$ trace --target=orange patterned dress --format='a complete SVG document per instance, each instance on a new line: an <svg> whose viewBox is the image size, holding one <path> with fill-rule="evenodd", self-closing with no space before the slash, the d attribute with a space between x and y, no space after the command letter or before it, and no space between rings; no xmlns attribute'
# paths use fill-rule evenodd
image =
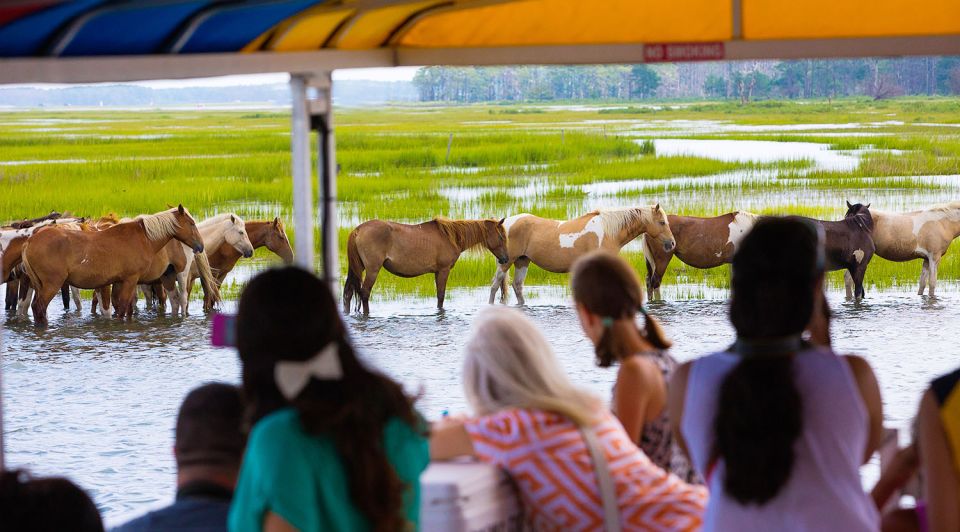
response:
<svg viewBox="0 0 960 532"><path fill-rule="evenodd" d="M467 421L465 427L471 437L476 454L483 461L498 465L507 471L517 483L529 521L535 530L603 530L603 508L592 460L580 432L574 423L560 415L538 410L509 409ZM593 428L607 459L616 490L621 511L621 525L624 530L646 530L683 531L700 529L708 492L704 487L687 484L654 464L630 439L617 419L605 410L601 419Z"/></svg>

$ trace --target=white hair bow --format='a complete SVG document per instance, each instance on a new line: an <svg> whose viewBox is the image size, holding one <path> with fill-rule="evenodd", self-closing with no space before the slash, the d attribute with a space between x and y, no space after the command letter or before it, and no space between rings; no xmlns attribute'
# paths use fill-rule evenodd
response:
<svg viewBox="0 0 960 532"><path fill-rule="evenodd" d="M278 362L275 366L274 375L276 384L279 390L287 400L292 400L297 397L306 386L311 378L322 380L339 380L344 376L339 356L339 345L335 342L331 342L313 357L303 362L289 361Z"/></svg>

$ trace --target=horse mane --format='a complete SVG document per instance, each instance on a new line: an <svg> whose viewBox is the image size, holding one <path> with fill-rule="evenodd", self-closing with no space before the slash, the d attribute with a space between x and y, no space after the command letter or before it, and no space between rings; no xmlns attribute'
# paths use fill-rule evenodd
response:
<svg viewBox="0 0 960 532"><path fill-rule="evenodd" d="M935 205L926 210L928 211L939 212L943 212L947 213L960 210L960 201L953 201L947 203Z"/></svg>
<svg viewBox="0 0 960 532"><path fill-rule="evenodd" d="M116 213L111 212L99 218L99 219L94 222L96 224L110 223L115 225L121 223L121 220Z"/></svg>
<svg viewBox="0 0 960 532"><path fill-rule="evenodd" d="M483 222L486 220L453 220L442 216L438 216L433 219L441 233L450 241L453 246L465 251L466 250L478 246L484 242L484 233Z"/></svg>
<svg viewBox="0 0 960 532"><path fill-rule="evenodd" d="M236 220L243 220L239 216L234 213L222 213L206 219L198 223L198 227L206 227L214 225L219 223L223 223L228 222L231 216Z"/></svg>
<svg viewBox="0 0 960 532"><path fill-rule="evenodd" d="M134 219L143 222L146 235L149 240L156 241L169 237L175 233L179 226L174 213L176 209L171 210L151 215L140 215Z"/></svg>
<svg viewBox="0 0 960 532"><path fill-rule="evenodd" d="M645 218L652 221L652 215L650 207L632 207L628 208L602 208L593 212L600 217L605 235L616 235L627 226L633 223L642 223Z"/></svg>

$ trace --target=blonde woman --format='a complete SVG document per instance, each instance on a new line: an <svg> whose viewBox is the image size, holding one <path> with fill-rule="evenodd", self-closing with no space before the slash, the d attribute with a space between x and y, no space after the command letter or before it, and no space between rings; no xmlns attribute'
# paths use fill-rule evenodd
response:
<svg viewBox="0 0 960 532"><path fill-rule="evenodd" d="M522 313L509 309L488 309L478 317L466 348L464 375L465 394L477 417L439 422L433 429L430 445L431 459L440 460L469 455L504 468L517 482L530 524L536 530L591 530L610 529L609 519L619 519L619 527L625 530L667 529L672 530L695 530L701 528L701 517L706 501L706 492L702 487L690 485L656 466L634 445L617 420L598 398L572 385L560 367L553 352L543 335ZM608 488L608 497L600 496Z"/></svg>
<svg viewBox="0 0 960 532"><path fill-rule="evenodd" d="M596 364L602 368L618 366L611 407L629 436L655 464L689 482L703 483L673 438L667 413L667 384L678 363L666 350L671 346L658 321L645 310L643 288L633 268L620 256L604 251L597 251L584 256L576 262L572 270L571 285L576 309L583 331L595 346ZM637 327L638 313L644 317L643 330Z"/></svg>

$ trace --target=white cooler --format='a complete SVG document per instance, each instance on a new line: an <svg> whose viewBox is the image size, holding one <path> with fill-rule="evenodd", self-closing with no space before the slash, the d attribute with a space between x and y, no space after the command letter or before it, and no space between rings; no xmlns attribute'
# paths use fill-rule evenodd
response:
<svg viewBox="0 0 960 532"><path fill-rule="evenodd" d="M420 478L421 490L420 527L425 531L487 532L521 530L523 522L522 507L511 479L498 467L473 461L431 463Z"/></svg>

